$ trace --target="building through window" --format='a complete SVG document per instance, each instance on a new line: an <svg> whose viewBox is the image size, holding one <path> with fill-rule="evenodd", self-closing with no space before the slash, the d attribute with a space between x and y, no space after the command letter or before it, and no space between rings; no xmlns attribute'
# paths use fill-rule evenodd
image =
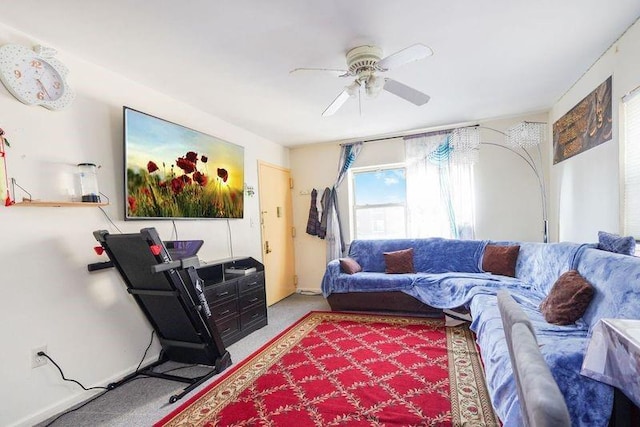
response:
<svg viewBox="0 0 640 427"><path fill-rule="evenodd" d="M388 167L364 168L351 169L352 203L353 239L378 239L401 238L406 237L406 176L404 167L400 166L386 166Z"/></svg>

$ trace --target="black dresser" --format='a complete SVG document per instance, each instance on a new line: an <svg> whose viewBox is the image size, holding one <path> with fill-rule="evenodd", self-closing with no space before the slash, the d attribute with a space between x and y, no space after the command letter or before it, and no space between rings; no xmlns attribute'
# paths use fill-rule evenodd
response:
<svg viewBox="0 0 640 427"><path fill-rule="evenodd" d="M214 322L220 334L224 344L228 346L267 324L267 315L264 272L264 265L250 257L238 257L205 263L197 270L200 277L204 282L204 290L207 301L212 314L210 321Z"/></svg>

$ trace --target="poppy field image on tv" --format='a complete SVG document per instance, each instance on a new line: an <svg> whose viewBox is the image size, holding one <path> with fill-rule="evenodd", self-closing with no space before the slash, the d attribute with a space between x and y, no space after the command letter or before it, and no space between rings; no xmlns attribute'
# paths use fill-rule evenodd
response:
<svg viewBox="0 0 640 427"><path fill-rule="evenodd" d="M244 148L200 132L129 108L124 106L125 175L126 219L229 218L243 218L244 197Z"/></svg>

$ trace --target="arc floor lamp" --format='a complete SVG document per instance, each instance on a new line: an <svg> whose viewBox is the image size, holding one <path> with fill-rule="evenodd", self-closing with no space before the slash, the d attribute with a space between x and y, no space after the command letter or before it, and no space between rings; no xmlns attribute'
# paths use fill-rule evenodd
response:
<svg viewBox="0 0 640 427"><path fill-rule="evenodd" d="M546 190L544 172L542 168L542 156L540 146L544 140L546 133L546 123L524 121L511 127L505 132L492 128L478 125L454 129L451 135L450 144L453 149L452 161L456 162L473 163L478 161L478 152L480 144L495 146L508 150L521 158L535 174L541 194L541 198L543 222L543 241L548 244L548 222ZM506 137L506 144L487 142L480 142L480 129L487 129L498 133ZM537 158L531 152L535 148L537 152Z"/></svg>

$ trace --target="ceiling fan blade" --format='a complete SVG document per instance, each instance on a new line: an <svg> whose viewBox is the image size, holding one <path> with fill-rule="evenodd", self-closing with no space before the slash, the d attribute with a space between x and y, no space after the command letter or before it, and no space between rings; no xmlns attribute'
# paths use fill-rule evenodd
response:
<svg viewBox="0 0 640 427"><path fill-rule="evenodd" d="M426 94L399 82L392 79L387 78L384 85L383 89L418 106L424 105L430 100L430 96Z"/></svg>
<svg viewBox="0 0 640 427"><path fill-rule="evenodd" d="M351 75L349 71L347 70L342 69L322 68L296 68L288 72L291 74L299 72L314 71L328 72L336 75L340 77L346 77Z"/></svg>
<svg viewBox="0 0 640 427"><path fill-rule="evenodd" d="M382 71L386 71L417 60L423 59L432 55L433 53L432 49L425 45L421 44L415 44L388 56L380 60L376 63L376 68Z"/></svg>
<svg viewBox="0 0 640 427"><path fill-rule="evenodd" d="M321 116L325 117L333 115L351 96L348 89L346 87L323 112Z"/></svg>

